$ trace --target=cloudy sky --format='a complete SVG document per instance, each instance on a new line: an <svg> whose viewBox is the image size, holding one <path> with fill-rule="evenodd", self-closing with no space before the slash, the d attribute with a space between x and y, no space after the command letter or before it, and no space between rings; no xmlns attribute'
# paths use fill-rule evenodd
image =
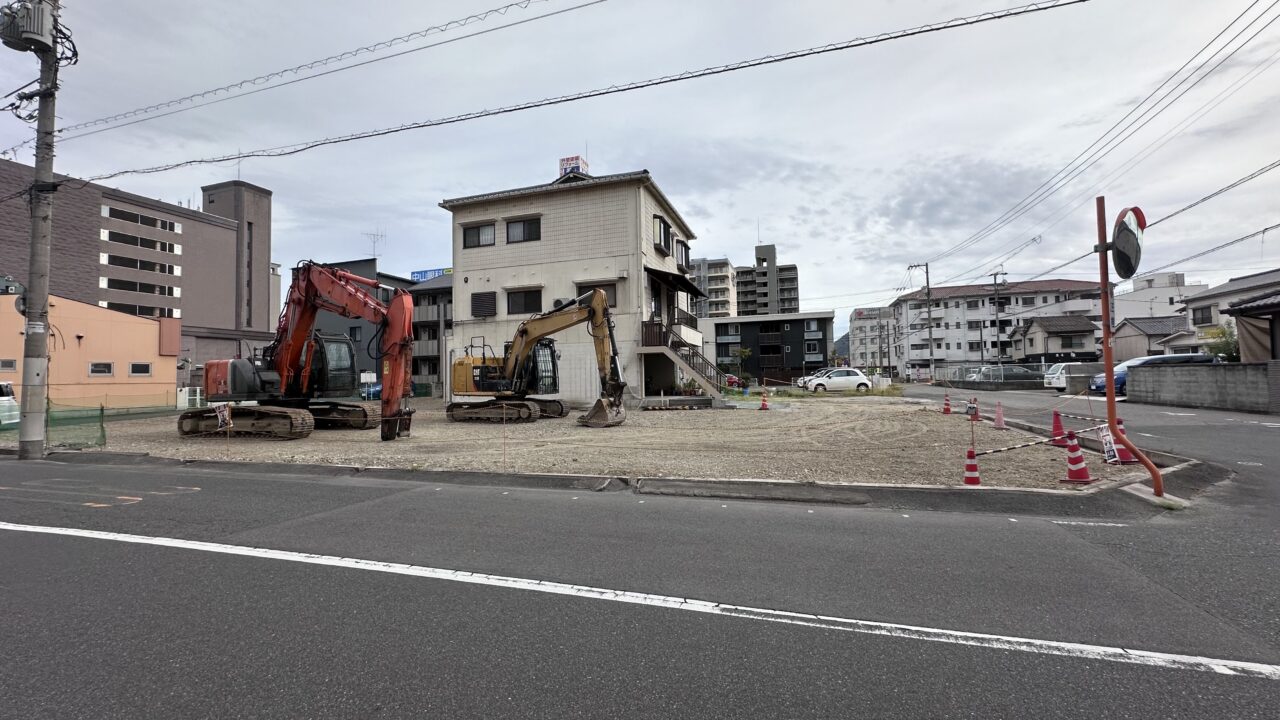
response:
<svg viewBox="0 0 1280 720"><path fill-rule="evenodd" d="M922 285L905 270L972 236L1073 159L1251 4L1246 0L1096 0L1047 12L613 96L321 148L300 155L121 177L107 184L174 202L199 201L198 186L238 177L275 191L274 256L287 267L300 259L344 260L369 254L368 233L384 232L380 265L394 274L450 265L449 218L439 199L550 181L562 156L586 152L595 175L647 168L694 227L694 256L727 256L745 265L757 239L779 245L780 260L800 265L802 310L837 309L837 330L843 333L849 309L888 301L900 284ZM276 89L64 142L55 169L78 177L281 145L479 110L865 36L1023 4L1015 0L699 0L606 0L541 0L484 21L361 59L455 38L455 42ZM63 127L195 93L500 7L506 0L359 3L228 0L65 0L64 23L74 32L82 60L63 73L57 113ZM1094 241L1093 195L1104 192L1112 210L1139 204L1155 219L1275 160L1280 153L1280 69L1261 69L1280 57L1279 21L1073 183L975 246L933 263L932 280L960 282L992 269L1009 251L1038 234L1043 240L1002 263L1011 280L1024 279L1086 252ZM1278 170L1160 226L1148 233L1143 265L1148 269L1280 221ZM1280 265L1280 232L1183 265L1190 278L1214 282ZM14 88L35 77L35 57L5 51L0 80ZM0 122L0 146L29 138L31 127L7 115ZM1261 0L1244 19L1267 13L1236 45L1276 14L1273 0ZM1054 276L1087 280L1094 265L1081 261ZM529 19L527 23L470 38L463 35ZM1133 157L1168 139L1139 164Z"/></svg>

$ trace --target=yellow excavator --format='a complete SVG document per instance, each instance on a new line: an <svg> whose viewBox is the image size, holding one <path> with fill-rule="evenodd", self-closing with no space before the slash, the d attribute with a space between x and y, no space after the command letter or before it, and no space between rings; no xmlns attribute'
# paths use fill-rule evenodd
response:
<svg viewBox="0 0 1280 720"><path fill-rule="evenodd" d="M447 406L447 417L452 421L531 422L541 417L564 417L569 411L561 401L531 396L558 393L558 359L551 335L580 324L588 323L588 331L593 340L601 387L599 398L588 412L577 419L580 425L597 428L621 425L625 419L623 396L626 385L620 369L613 322L604 290L593 290L548 312L535 315L521 323L500 358L481 338L473 338L464 357L455 360L451 369L451 389L454 398L485 396L490 399L472 401L456 400Z"/></svg>

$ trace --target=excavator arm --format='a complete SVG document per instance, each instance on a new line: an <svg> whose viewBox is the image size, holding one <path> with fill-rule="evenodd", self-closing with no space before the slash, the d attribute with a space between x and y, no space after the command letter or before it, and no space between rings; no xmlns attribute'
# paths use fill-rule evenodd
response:
<svg viewBox="0 0 1280 720"><path fill-rule="evenodd" d="M562 307L531 317L518 327L506 358L504 369L505 376L510 379L513 390L523 390L532 379L523 376L529 371L528 359L539 340L580 324L589 323L589 333L593 339L601 388L599 398L589 412L578 419L579 423L591 427L605 427L621 424L625 418L623 399L626 384L622 377L614 332L614 324L609 310L607 296L602 289L594 289Z"/></svg>
<svg viewBox="0 0 1280 720"><path fill-rule="evenodd" d="M295 268L284 311L281 316L274 340L264 351L264 358L279 375L281 392L304 397L309 389L312 358L316 348L312 338L317 312L324 310L349 318L365 319L378 326L379 348L382 376L382 440L389 440L408 432L412 411L404 400L409 394L409 380L412 370L412 298L407 292L397 289L389 304L382 303L372 292L380 288L377 282L342 270L307 261Z"/></svg>

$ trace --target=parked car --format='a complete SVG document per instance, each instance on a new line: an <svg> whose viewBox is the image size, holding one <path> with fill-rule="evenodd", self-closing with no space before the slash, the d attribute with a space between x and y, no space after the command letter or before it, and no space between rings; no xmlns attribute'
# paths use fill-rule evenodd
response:
<svg viewBox="0 0 1280 720"><path fill-rule="evenodd" d="M360 395L363 400L377 400L381 398L382 383L371 384L361 385L360 390Z"/></svg>
<svg viewBox="0 0 1280 720"><path fill-rule="evenodd" d="M728 388L741 388L746 386L746 382L740 378L732 374L726 374L725 384Z"/></svg>
<svg viewBox="0 0 1280 720"><path fill-rule="evenodd" d="M852 389L860 391L867 391L872 387L871 380L859 370L851 368L838 368L823 376L810 381L809 386L813 392L824 392L828 390L843 390Z"/></svg>
<svg viewBox="0 0 1280 720"><path fill-rule="evenodd" d="M1188 364L1213 364L1220 363L1221 359L1217 356L1205 353L1183 353L1137 357L1121 363L1113 367L1114 387L1117 395L1127 395L1127 372L1129 368L1147 365ZM1092 377L1089 388L1090 392L1096 394L1106 394L1106 378L1105 373L1100 373Z"/></svg>
<svg viewBox="0 0 1280 720"><path fill-rule="evenodd" d="M807 389L808 382L813 379L838 369L834 367L826 367L818 370L808 375L802 376L795 381L795 385L798 387Z"/></svg>
<svg viewBox="0 0 1280 720"><path fill-rule="evenodd" d="M1006 366L986 366L978 372L971 375L968 379L979 381L995 382L1012 381L1031 381L1040 380L1045 376L1038 371L1015 365Z"/></svg>
<svg viewBox="0 0 1280 720"><path fill-rule="evenodd" d="M1052 365L1044 374L1043 383L1045 388L1066 390L1067 382L1067 377L1070 367L1075 366L1084 365L1080 362L1066 362Z"/></svg>
<svg viewBox="0 0 1280 720"><path fill-rule="evenodd" d="M20 417L20 407L16 401L14 391L11 382L0 382L0 425L18 424Z"/></svg>

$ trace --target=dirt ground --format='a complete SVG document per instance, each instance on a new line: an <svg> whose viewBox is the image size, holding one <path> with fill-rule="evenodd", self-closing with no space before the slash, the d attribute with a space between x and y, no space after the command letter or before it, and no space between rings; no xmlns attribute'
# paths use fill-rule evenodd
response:
<svg viewBox="0 0 1280 720"><path fill-rule="evenodd" d="M174 458L313 463L406 468L621 475L628 477L750 478L833 483L962 484L971 429L977 450L1003 447L1038 438L1016 430L995 430L987 423L971 424L964 415L942 416L935 406L891 398L863 397L774 401L771 410L630 411L624 426L595 430L576 425L577 411L565 418L505 425L448 422L439 400L419 400L411 437L382 443L376 431L315 431L309 438L290 442L256 438L178 437L175 417L108 422L106 450L140 452ZM983 485L1067 489L1081 487L1059 482L1066 475L1066 449L1042 445L978 457ZM1106 467L1097 454L1084 452L1092 476L1106 480L1136 472L1133 467Z"/></svg>

